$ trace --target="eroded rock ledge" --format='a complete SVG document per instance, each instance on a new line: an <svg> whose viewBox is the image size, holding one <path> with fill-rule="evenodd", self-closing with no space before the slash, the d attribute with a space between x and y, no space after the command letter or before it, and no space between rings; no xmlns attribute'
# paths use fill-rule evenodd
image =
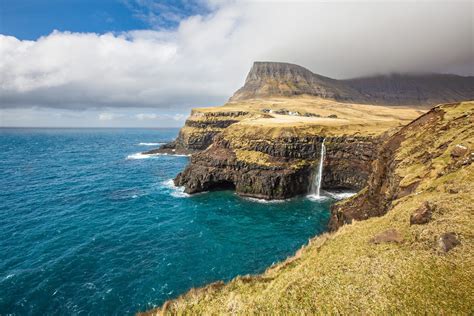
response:
<svg viewBox="0 0 474 316"><path fill-rule="evenodd" d="M472 262L473 252L472 222L474 189L474 101L439 106L389 137L381 147L380 156L373 164L373 172L365 189L351 199L342 202L332 211L335 227L357 220L335 232L316 237L292 257L267 269L262 275L237 277L226 284L220 281L199 289L194 289L166 303L160 308L149 311L145 315L182 314L284 314L290 311L306 314L355 314L366 311L376 314L399 314L401 310L413 314L472 314L472 286L473 270L467 262Z"/></svg>
<svg viewBox="0 0 474 316"><path fill-rule="evenodd" d="M325 138L326 150L324 161L323 189L346 189L359 190L365 185L369 175L371 162L376 158L378 149L383 139L420 114L420 109L380 107L371 105L341 103L307 96L306 97L245 100L238 103L229 103L220 107L194 109L174 142L144 153L193 154L189 166L174 179L176 185L185 187L185 192L192 193L225 188L234 188L239 195L268 199L283 199L307 193L320 160L321 144Z"/></svg>
<svg viewBox="0 0 474 316"><path fill-rule="evenodd" d="M239 195L267 199L283 199L307 193L320 158L322 142L325 138L326 151L324 166L323 189L341 188L357 190L365 186L370 170L370 164L375 158L382 137L364 137L350 136L332 137L314 136L298 137L294 136L277 138L270 141L264 138L252 140L247 138L243 145L235 140L231 141L227 139L225 133L215 137L214 141L208 149L192 156L191 161L185 170L176 177L175 184L179 186L184 186L187 193L196 193L215 189L228 188L234 188Z"/></svg>
<svg viewBox="0 0 474 316"><path fill-rule="evenodd" d="M465 102L442 105L434 108L394 134L381 147L377 158L371 166L372 170L366 188L351 199L333 205L331 211L332 215L329 226L332 231L337 230L340 226L372 217L384 215L393 206L393 202L411 194L419 189L420 184L429 177L438 178L463 166L470 165L474 158L467 146L459 144L454 147L450 157L446 153L448 147L453 145L449 142L439 144L439 140L449 135L447 131L453 130L465 132L472 129L473 120L472 116L473 102ZM439 163L435 160L451 160L449 165L442 170L437 170ZM411 142L411 148L404 143L409 138ZM416 143L417 139L424 140ZM450 116L446 117L448 112Z"/></svg>
<svg viewBox="0 0 474 316"><path fill-rule="evenodd" d="M186 121L184 126L179 132L178 136L175 140L156 149L144 152L144 154L166 153L171 154L192 154L204 150L210 146L215 136L231 125L247 118L258 117L265 117L264 113L226 109L211 111L204 109L193 109L190 116Z"/></svg>

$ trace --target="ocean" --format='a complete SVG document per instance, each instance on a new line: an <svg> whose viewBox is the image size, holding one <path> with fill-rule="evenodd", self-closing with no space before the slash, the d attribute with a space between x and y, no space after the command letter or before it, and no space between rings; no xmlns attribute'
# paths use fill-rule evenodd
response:
<svg viewBox="0 0 474 316"><path fill-rule="evenodd" d="M176 137L179 129L24 129L2 128L0 135L0 314L35 315L77 314L84 315L129 315L161 305L165 300L176 297L193 287L198 287L217 280L227 281L238 275L262 273L269 266L292 255L313 236L323 233L328 228L329 208L335 199L311 200L303 196L282 202L266 202L238 197L231 191L214 191L190 196L173 186L172 179L189 163L187 156L144 156L137 153L153 148Z"/></svg>

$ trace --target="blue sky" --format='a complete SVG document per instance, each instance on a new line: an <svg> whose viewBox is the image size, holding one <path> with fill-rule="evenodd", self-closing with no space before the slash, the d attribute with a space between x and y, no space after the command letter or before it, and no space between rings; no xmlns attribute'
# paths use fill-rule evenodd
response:
<svg viewBox="0 0 474 316"><path fill-rule="evenodd" d="M191 15L207 13L206 7L198 2L188 1L159 1L137 0L0 0L1 15L0 22L0 33L14 36L19 39L34 40L41 36L48 35L54 30L76 32L93 32L97 33L120 32L135 30L169 28L175 28L181 19Z"/></svg>

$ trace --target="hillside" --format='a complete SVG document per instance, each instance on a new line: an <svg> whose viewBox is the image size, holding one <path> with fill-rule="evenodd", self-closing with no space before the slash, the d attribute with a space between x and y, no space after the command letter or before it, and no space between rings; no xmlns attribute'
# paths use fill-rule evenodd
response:
<svg viewBox="0 0 474 316"><path fill-rule="evenodd" d="M263 275L238 277L227 284L218 282L201 289L194 289L175 300L169 301L160 309L151 311L146 314L270 314L291 312L297 314L397 314L401 313L424 314L474 314L474 295L472 287L474 253L473 249L474 229L474 171L473 167L474 129L474 102L464 102L438 106L386 138L376 159L373 163L367 185L358 195L335 206L332 211L331 228L336 231L314 238L293 257L270 268Z"/></svg>
<svg viewBox="0 0 474 316"><path fill-rule="evenodd" d="M298 65L274 62L255 62L248 75L243 87L236 91L229 101L239 101L249 99L275 97L289 97L304 94L344 102L389 105L414 105L431 106L442 103L474 99L474 77L465 77L454 75L434 74L377 76L344 80L336 80L313 73L309 70Z"/></svg>

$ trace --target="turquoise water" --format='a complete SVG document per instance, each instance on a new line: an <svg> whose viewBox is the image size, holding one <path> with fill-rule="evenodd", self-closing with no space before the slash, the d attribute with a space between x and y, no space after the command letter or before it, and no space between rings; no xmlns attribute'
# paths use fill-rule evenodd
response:
<svg viewBox="0 0 474 316"><path fill-rule="evenodd" d="M241 198L230 191L211 192L188 197L169 182L188 162L188 157L158 156L146 159L133 154L153 147L139 143L159 143L169 141L177 135L178 129L0 129L0 314L89 314L93 315L130 314L162 304L167 299L176 297L190 288L218 280L228 280L240 274L259 273L271 264L292 254L311 237L325 231L329 215L328 209L333 200L312 201L303 197L280 203L264 203Z"/></svg>

